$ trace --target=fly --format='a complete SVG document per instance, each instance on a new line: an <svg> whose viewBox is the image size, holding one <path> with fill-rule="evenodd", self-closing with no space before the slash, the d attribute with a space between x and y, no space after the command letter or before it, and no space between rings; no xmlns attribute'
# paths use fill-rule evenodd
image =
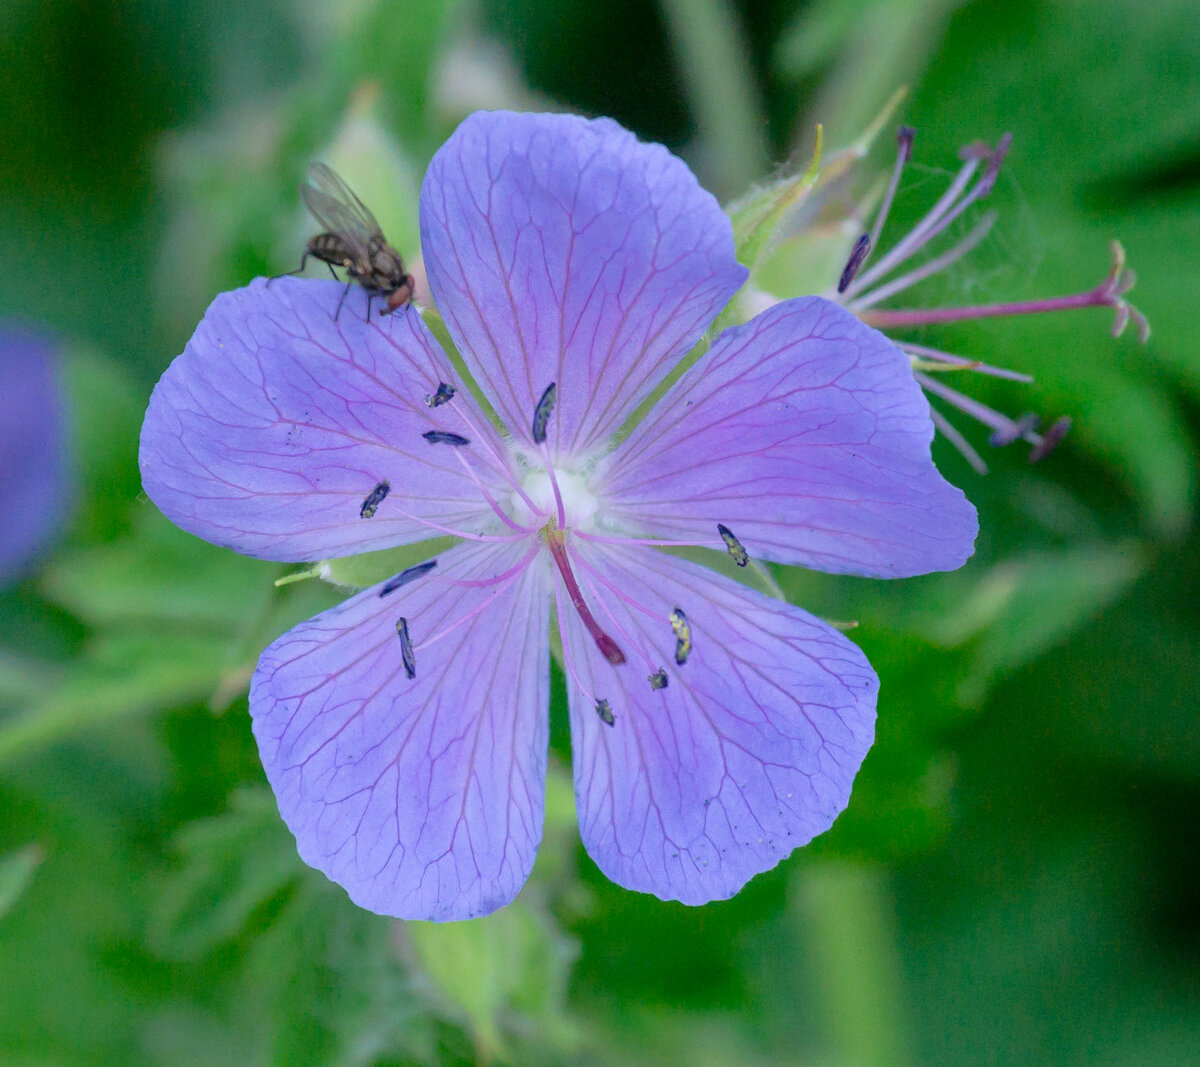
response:
<svg viewBox="0 0 1200 1067"><path fill-rule="evenodd" d="M308 179L301 187L301 196L309 211L324 230L308 239L299 268L294 273L302 273L309 255L326 263L336 279L335 266L345 270L348 281L335 315L336 320L351 284L357 281L367 292L369 313L371 298L379 295L386 303L380 314L392 313L411 299L414 283L412 276L406 273L401 255L387 242L375 217L337 173L323 163L312 163L309 168Z"/></svg>

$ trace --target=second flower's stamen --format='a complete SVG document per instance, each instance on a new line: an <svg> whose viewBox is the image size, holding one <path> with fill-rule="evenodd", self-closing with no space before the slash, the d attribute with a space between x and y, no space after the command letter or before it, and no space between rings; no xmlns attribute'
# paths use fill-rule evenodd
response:
<svg viewBox="0 0 1200 1067"><path fill-rule="evenodd" d="M914 375L921 386L993 430L992 443L999 446L1020 440L1024 440L1033 446L1029 461L1034 462L1043 457L1062 440L1070 426L1070 418L1058 419L1044 436L1035 431L1036 423L1032 425L1025 420L1014 420L962 393L925 374L918 372ZM960 435L949 435L961 452ZM977 468L983 462L976 457L978 463L972 462ZM971 456L964 453L970 461Z"/></svg>
<svg viewBox="0 0 1200 1067"><path fill-rule="evenodd" d="M416 667L415 654L409 631L407 618L401 616L396 623L396 630L400 641L402 661L408 679L414 679L416 675Z"/></svg>
<svg viewBox="0 0 1200 1067"><path fill-rule="evenodd" d="M398 574L384 583L380 590L378 595L382 598L426 574L437 566L437 560L433 559L408 568Z"/></svg>
<svg viewBox="0 0 1200 1067"><path fill-rule="evenodd" d="M1144 343L1149 339L1150 328L1145 316L1124 298L1135 282L1136 276L1124 266L1124 251L1119 242L1112 242L1113 265L1105 279L1091 290L1056 298L949 308L878 310L864 312L860 317L867 324L879 329L957 322L974 319L1043 313L1102 306L1112 307L1116 313L1112 333L1114 337L1119 336L1131 320L1135 323L1140 342Z"/></svg>
<svg viewBox="0 0 1200 1067"><path fill-rule="evenodd" d="M610 664L619 665L626 661L625 655L618 645L600 626L585 601L567 556L563 532L551 523L544 530L545 540L561 576L572 603L600 652Z"/></svg>
<svg viewBox="0 0 1200 1067"><path fill-rule="evenodd" d="M648 676L648 681L652 690L659 691L667 688L669 684L669 678L665 670L660 667L657 671Z"/></svg>
<svg viewBox="0 0 1200 1067"><path fill-rule="evenodd" d="M675 662L681 666L685 664L693 649L691 627L684 612L679 607L675 607L670 614L669 619L672 630L676 637Z"/></svg>
<svg viewBox="0 0 1200 1067"><path fill-rule="evenodd" d="M947 268L975 249L990 232L998 217L995 212L988 212L962 240L947 251L916 268L846 303L847 309L856 312L873 306L933 275Z"/></svg>
<svg viewBox="0 0 1200 1067"><path fill-rule="evenodd" d="M852 298L902 264L933 239L943 232L975 202L986 197L993 190L1000 167L1011 143L1011 134L1006 133L993 151L985 145L972 145L963 151L964 165L946 191L919 223L873 267L860 275L847 291L846 296ZM986 160L988 166L972 187L968 187L980 163Z"/></svg>
<svg viewBox="0 0 1200 1067"><path fill-rule="evenodd" d="M452 386L444 382L439 381L436 392L432 394L427 394L425 398L426 402L429 407L434 408L441 406L451 401L456 394L457 390Z"/></svg>
<svg viewBox="0 0 1200 1067"><path fill-rule="evenodd" d="M747 551L730 529L722 524L718 524L717 529L723 541L730 556L738 567L745 567L749 561L749 557Z"/></svg>
<svg viewBox="0 0 1200 1067"><path fill-rule="evenodd" d="M390 484L385 480L379 482L363 501L360 510L360 518L369 519L374 516L379 506L387 496L390 490Z"/></svg>
<svg viewBox="0 0 1200 1067"><path fill-rule="evenodd" d="M844 294L871 251L871 240L869 234L862 234L855 242L839 280L837 290L839 294Z"/></svg>
<svg viewBox="0 0 1200 1067"><path fill-rule="evenodd" d="M1028 456L1029 463L1036 463L1057 446L1070 430L1073 420L1068 416L1063 416L1054 422L1043 434L1041 443L1034 445Z"/></svg>
<svg viewBox="0 0 1200 1067"><path fill-rule="evenodd" d="M994 448L1005 447L1036 432L1040 424L1040 417L1034 413L1027 413L1015 419L1011 428L994 430L989 439L989 445Z"/></svg>
<svg viewBox="0 0 1200 1067"><path fill-rule="evenodd" d="M615 725L615 717L613 714L609 700L602 698L597 698L595 702L595 709L598 716L605 725L612 727Z"/></svg>
<svg viewBox="0 0 1200 1067"><path fill-rule="evenodd" d="M460 447L471 444L470 439L462 435L447 431L435 430L430 430L423 433L422 437L431 444L445 444Z"/></svg>
<svg viewBox="0 0 1200 1067"><path fill-rule="evenodd" d="M936 428L955 448L962 455L979 475L988 475L989 469L986 463L979 454L970 444L965 437L948 419L931 406L930 411L931 418Z"/></svg>
<svg viewBox="0 0 1200 1067"><path fill-rule="evenodd" d="M869 236L868 253L878 245L905 166L911 158L916 131L913 127L901 126L897 132L897 157L885 193Z"/></svg>
<svg viewBox="0 0 1200 1067"><path fill-rule="evenodd" d="M972 371L989 376L1025 383L1033 383L1033 376L1005 368L1000 368L975 360L971 360L922 345L902 341L897 343L900 348L914 358L914 365L917 370L935 371L947 369L934 366L931 364L944 364L949 368ZM924 363L931 365L920 365Z"/></svg>

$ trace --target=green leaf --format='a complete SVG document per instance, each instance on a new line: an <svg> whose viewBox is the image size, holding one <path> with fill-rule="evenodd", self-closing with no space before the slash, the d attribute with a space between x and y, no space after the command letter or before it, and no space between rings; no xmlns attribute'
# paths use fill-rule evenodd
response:
<svg viewBox="0 0 1200 1067"><path fill-rule="evenodd" d="M71 450L74 467L74 507L71 529L74 540L84 544L111 539L126 528L130 508L141 490L136 461L138 436L143 410L136 396L137 389L120 366L86 346L68 346L65 352L63 380L71 407Z"/></svg>
<svg viewBox="0 0 1200 1067"><path fill-rule="evenodd" d="M1063 552L1043 552L1012 559L994 567L953 605L946 604L943 611L927 617L927 631L934 641L950 648L974 639L968 670L959 687L960 700L969 706L979 704L994 681L1041 656L1100 613L1125 592L1146 566L1145 554L1135 542L1112 545L1100 545Z"/></svg>
<svg viewBox="0 0 1200 1067"><path fill-rule="evenodd" d="M281 820L272 794L267 789L247 787L232 793L226 813L189 824L177 835L175 843L180 862L177 870L163 878L160 891L156 896L148 931L149 943L164 957L177 960L196 960L244 932L253 913L305 873L293 839Z"/></svg>
<svg viewBox="0 0 1200 1067"><path fill-rule="evenodd" d="M452 1017L465 1023L478 1046L488 1058L511 1059L518 1036L535 1037L535 1047L567 1052L575 1047L581 1035L565 1010L570 966L578 951L574 942L558 929L551 918L529 898L537 895L527 888L515 902L490 915L469 921L450 923L409 922L403 927L404 935L421 969L429 976Z"/></svg>
<svg viewBox="0 0 1200 1067"><path fill-rule="evenodd" d="M278 568L213 546L171 524L152 505L139 508L131 535L113 543L63 552L46 567L43 584L47 597L67 609L93 627L160 622L164 624L189 624L229 628L264 610L273 593L271 582Z"/></svg>
<svg viewBox="0 0 1200 1067"><path fill-rule="evenodd" d="M349 1067L372 1067L380 1061L431 1059L432 1021L413 991L411 980L397 950L391 921L353 906L342 890L302 863L268 789L253 786L233 793L225 813L188 824L176 837L176 864L160 873L148 930L150 947L166 959L189 965L198 977L208 975L206 992L212 999L213 1022L237 1026L245 1035L240 1056L244 1062L271 1064L321 1063ZM202 1033L213 1024L203 1016L189 1020L189 1031ZM178 1048L175 1055L187 1063L186 1049Z"/></svg>
<svg viewBox="0 0 1200 1067"><path fill-rule="evenodd" d="M0 856L0 920L9 912L30 883L37 868L42 862L44 855L42 850L37 844L31 844Z"/></svg>
<svg viewBox="0 0 1200 1067"><path fill-rule="evenodd" d="M100 638L90 643L85 656L66 667L61 682L18 714L0 721L0 766L65 738L127 718L206 699L215 688L229 651L226 640L185 632L129 632Z"/></svg>

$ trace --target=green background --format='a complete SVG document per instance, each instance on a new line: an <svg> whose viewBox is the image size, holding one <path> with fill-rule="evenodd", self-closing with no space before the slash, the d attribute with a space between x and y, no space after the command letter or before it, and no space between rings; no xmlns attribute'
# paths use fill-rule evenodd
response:
<svg viewBox="0 0 1200 1067"><path fill-rule="evenodd" d="M779 1063L830 1065L945 1063L1182 1064L1200 1050L1200 744L1194 684L1200 665L1200 573L1193 547L1200 356L1200 22L1192 0L814 0L808 3L606 0L355 0L351 3L10 0L0 9L0 258L7 266L0 313L48 325L62 343L61 375L71 397L77 487L71 520L21 581L0 592L0 1062L30 1064ZM1075 416L1067 443L1034 468L1016 448L990 452L987 478L939 443L941 468L979 505L983 530L976 558L960 573L891 584L779 572L794 600L830 618L848 619L882 678L878 740L834 829L726 902L691 910L608 885L582 852L573 822L563 708L556 701L547 835L532 882L513 906L485 920L445 926L394 923L354 909L341 891L301 865L262 780L243 694L257 652L278 632L339 598L315 581L274 589L282 568L224 553L171 528L139 491L135 440L150 389L218 291L290 268L307 231L295 191L308 160L331 151L406 256L415 254L415 186L429 156L467 110L500 104L605 113L681 153L724 201L808 150L818 120L832 146L852 142L899 84L911 89L897 116L918 128L916 162L901 187L896 216L912 220L941 192L961 144L1014 131L1014 147L993 199L1001 220L976 255L916 293L917 303L1023 299L1087 289L1105 274L1108 239L1120 237L1140 278L1133 297L1155 327L1150 345L1109 337L1107 311L930 330L918 338L1037 375L1035 386L956 378L953 384L1006 409ZM871 162L881 174L890 163L885 136ZM987 434L958 420L979 448Z"/></svg>

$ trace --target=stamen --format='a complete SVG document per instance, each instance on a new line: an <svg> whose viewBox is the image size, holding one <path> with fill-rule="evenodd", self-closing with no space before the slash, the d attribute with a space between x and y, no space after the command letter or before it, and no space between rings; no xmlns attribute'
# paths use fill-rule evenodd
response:
<svg viewBox="0 0 1200 1067"><path fill-rule="evenodd" d="M950 226L971 204L987 196L993 189L999 169L1011 142L1011 134L1005 133L994 151L984 146L970 146L962 153L965 163L943 195L921 221L870 270L860 276L849 289L847 295L852 297L871 284L885 276ZM969 183L984 158L989 165L974 187L967 189Z"/></svg>
<svg viewBox="0 0 1200 1067"><path fill-rule="evenodd" d="M607 699L601 698L597 698L595 704L595 710L601 721L606 725L610 727L614 726L615 720L610 703Z"/></svg>
<svg viewBox="0 0 1200 1067"><path fill-rule="evenodd" d="M546 441L548 423L556 402L556 383L552 382L546 388L536 406L531 428L533 442L540 444Z"/></svg>
<svg viewBox="0 0 1200 1067"><path fill-rule="evenodd" d="M925 390L940 397L993 430L990 441L993 446L1000 447L1023 439L1033 446L1029 462L1036 462L1050 452L1062 439L1070 428L1071 420L1067 417L1060 418L1042 436L1036 432L1037 418L1030 414L1014 420L920 372L913 375ZM987 473L986 465L955 429L934 411L934 423L980 473Z"/></svg>
<svg viewBox="0 0 1200 1067"><path fill-rule="evenodd" d="M431 444L447 444L457 446L464 446L470 444L470 439L458 434L446 431L431 430L423 433L422 435L425 440Z"/></svg>
<svg viewBox="0 0 1200 1067"><path fill-rule="evenodd" d="M625 655L613 639L602 630L586 603L566 555L565 545L562 531L549 524L544 531L546 543L559 570L572 603L601 653L610 664L619 665L626 661Z"/></svg>
<svg viewBox="0 0 1200 1067"><path fill-rule="evenodd" d="M669 678L664 669L659 667L659 670L648 676L651 689L656 691L666 689L669 683Z"/></svg>
<svg viewBox="0 0 1200 1067"><path fill-rule="evenodd" d="M401 645L401 653L403 664L406 674L409 679L415 678L416 672L415 655L408 627L408 620L404 617L400 617L396 625L396 629Z"/></svg>
<svg viewBox="0 0 1200 1067"><path fill-rule="evenodd" d="M1012 434L1013 441L1025 435L1015 421L974 399L947 386L941 382L917 371L914 376L925 390L940 397L993 430L1006 434Z"/></svg>
<svg viewBox="0 0 1200 1067"><path fill-rule="evenodd" d="M461 450L456 449L454 454L458 459L466 475L476 486L495 515L507 526L520 534L527 534L532 532L534 528L521 525L509 516L496 500L488 487L484 485ZM515 487L516 481L511 482Z"/></svg>
<svg viewBox="0 0 1200 1067"><path fill-rule="evenodd" d="M1024 383L1032 383L1035 379L1030 375L1004 368L995 367L977 360L971 360L925 346L905 341L897 342L900 348L910 355L922 361L933 361L961 369L968 369L986 375ZM927 370L933 369L925 365L916 369Z"/></svg>
<svg viewBox="0 0 1200 1067"><path fill-rule="evenodd" d="M848 303L846 308L856 312L875 305L933 275L947 268L972 251L989 233L998 217L995 212L988 212L963 240L943 254L932 259L918 267Z"/></svg>
<svg viewBox="0 0 1200 1067"><path fill-rule="evenodd" d="M730 556L738 567L745 567L749 560L748 552L730 529L722 524L718 524L717 528Z"/></svg>
<svg viewBox="0 0 1200 1067"><path fill-rule="evenodd" d="M682 609L675 607L669 617L671 626L677 640L674 661L681 666L685 664L692 650L692 639L690 625Z"/></svg>
<svg viewBox="0 0 1200 1067"><path fill-rule="evenodd" d="M891 176L874 225L869 236L869 250L877 247L895 195L903 169L911 157L916 130L907 126L901 126L897 132L898 152Z"/></svg>
<svg viewBox="0 0 1200 1067"><path fill-rule="evenodd" d="M437 391L433 394L427 394L425 400L429 407L436 408L447 403L453 399L457 391L455 387L439 381Z"/></svg>
<svg viewBox="0 0 1200 1067"><path fill-rule="evenodd" d="M538 509L514 474L511 465L506 458L502 458L493 447L489 435L479 429L468 415L463 405L456 404L451 410L471 433L476 448L472 450L472 456L477 458L480 450L493 466L533 514L538 514ZM492 507L508 526L529 533L533 528L521 527L508 518L485 490L484 494ZM477 483L482 486L467 465L465 460L462 460L464 467Z"/></svg>
<svg viewBox="0 0 1200 1067"><path fill-rule="evenodd" d="M1010 427L995 430L989 437L989 445L994 448L1005 447L1020 439L1028 439L1029 434L1035 434L1040 423L1040 417L1034 413L1026 413L1014 421Z"/></svg>
<svg viewBox="0 0 1200 1067"><path fill-rule="evenodd" d="M540 549L535 541L523 559L504 573L488 579L473 580L469 579L455 579L452 584L471 587L494 587L491 592L474 607L447 625L430 637L423 639L422 649L428 648L468 623L489 608L509 584L518 579Z"/></svg>
<svg viewBox="0 0 1200 1067"><path fill-rule="evenodd" d="M426 574L437 566L437 560L433 559L406 569L386 582L382 587L378 595L382 598Z"/></svg>
<svg viewBox="0 0 1200 1067"><path fill-rule="evenodd" d="M860 268L870 253L872 246L870 234L862 234L856 241L840 277L837 288L839 294L845 293Z"/></svg>
<svg viewBox="0 0 1200 1067"><path fill-rule="evenodd" d="M387 496L390 490L390 484L385 480L377 484L364 500L360 508L360 518L369 519L375 515L379 505Z"/></svg>
<svg viewBox="0 0 1200 1067"><path fill-rule="evenodd" d="M1035 463L1042 459L1059 444L1071 428L1072 422L1070 416L1064 416L1054 422L1030 452L1028 458L1030 464Z"/></svg>
<svg viewBox="0 0 1200 1067"><path fill-rule="evenodd" d="M988 475L989 467L976 450L972 447L963 434L938 411L931 406L930 411L931 417L937 429L956 449L967 461L979 475Z"/></svg>

